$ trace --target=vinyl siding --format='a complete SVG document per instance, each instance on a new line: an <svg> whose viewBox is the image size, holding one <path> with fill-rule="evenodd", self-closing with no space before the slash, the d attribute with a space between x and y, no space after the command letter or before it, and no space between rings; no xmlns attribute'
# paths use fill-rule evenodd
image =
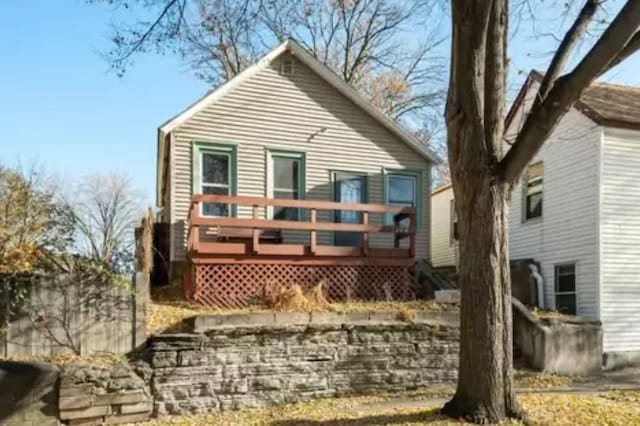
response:
<svg viewBox="0 0 640 426"><path fill-rule="evenodd" d="M602 283L601 315L604 331L604 351L615 351L640 350L640 132L613 130L606 129L604 139L602 174L601 239Z"/></svg>
<svg viewBox="0 0 640 426"><path fill-rule="evenodd" d="M174 144L172 194L172 211L174 260L182 260L185 256L185 222L192 193L192 178L191 159L193 142L211 142L236 145L238 160L238 195L263 197L267 195L265 170L268 149L300 151L306 153L306 199L330 200L332 194L330 174L332 170L365 173L368 179L368 202L373 203L384 203L383 173L385 169L408 169L422 172L422 194L430 194L430 164L376 121L300 62L294 59L294 74L290 76L279 75L279 59L235 88L219 101L205 108L174 130ZM430 197L424 195L422 199L422 226L417 237L417 257L427 257L430 253L427 232L430 214ZM371 246L392 245L392 236L379 236L371 239ZM286 236L287 241L306 241L308 236L289 232ZM333 236L328 233L319 233L318 240L320 244L332 244ZM240 208L238 212L239 217L250 217L250 207ZM331 220L330 213L318 214L318 220ZM380 223L382 218L372 214L371 223Z"/></svg>
<svg viewBox="0 0 640 426"><path fill-rule="evenodd" d="M532 258L540 263L544 281L545 307L554 307L554 265L575 262L576 268L577 311L580 316L596 319L599 314L598 214L599 196L599 158L603 129L573 108L564 117L531 163L543 161L544 171L543 213L542 217L523 222L523 196L521 182L513 190L509 219L510 235L510 259L523 259ZM533 89L526 97L523 110L516 115L507 134L513 137L533 99Z"/></svg>
<svg viewBox="0 0 640 426"><path fill-rule="evenodd" d="M431 258L433 266L452 266L456 265L456 246L451 243L451 202L454 198L453 192L452 188L448 188L437 193L432 196L432 212L431 235Z"/></svg>

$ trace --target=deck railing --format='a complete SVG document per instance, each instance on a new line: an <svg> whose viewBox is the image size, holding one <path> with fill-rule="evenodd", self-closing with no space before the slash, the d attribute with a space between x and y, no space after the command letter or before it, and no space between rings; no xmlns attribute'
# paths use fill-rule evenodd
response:
<svg viewBox="0 0 640 426"><path fill-rule="evenodd" d="M193 195L189 216L188 250L192 256L263 256L314 257L318 256L335 257L378 257L411 259L415 256L416 220L416 208L398 207L376 204L364 204L323 201L261 198L260 197L211 195ZM202 203L210 203L240 206L250 206L252 210L251 217L220 217L202 216ZM352 232L362 234L360 246L344 246L324 245L318 244L318 232ZM318 221L318 211L354 211L360 213L360 223L341 223ZM275 207L294 208L307 213L298 215L301 220L280 220L261 218L260 209ZM309 245L281 243L274 235L283 231L300 231L309 233ZM374 248L369 246L371 234L393 234L393 247L385 248ZM381 225L369 223L371 213L393 216L393 225ZM201 239L201 228L213 229L212 238ZM409 238L408 247L401 247L400 241Z"/></svg>

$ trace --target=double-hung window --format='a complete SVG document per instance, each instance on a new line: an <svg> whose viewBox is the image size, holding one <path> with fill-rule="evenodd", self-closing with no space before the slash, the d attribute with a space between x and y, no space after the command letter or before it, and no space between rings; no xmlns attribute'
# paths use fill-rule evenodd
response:
<svg viewBox="0 0 640 426"><path fill-rule="evenodd" d="M525 200L524 207L525 211L524 220L528 220L542 216L543 202L543 190L544 168L543 163L539 162L528 167L524 187L524 192Z"/></svg>
<svg viewBox="0 0 640 426"><path fill-rule="evenodd" d="M412 207L416 208L418 223L420 222L420 203L419 203L421 187L420 172L400 171L387 171L386 176L385 188L386 196L386 204L391 206L404 207ZM400 224L404 226L410 225L407 218ZM391 223L392 219L388 217L387 222Z"/></svg>
<svg viewBox="0 0 640 426"><path fill-rule="evenodd" d="M236 173L236 148L233 146L203 143L194 143L194 193L218 195L235 195ZM224 203L202 202L201 213L204 216L234 216L234 206Z"/></svg>
<svg viewBox="0 0 640 426"><path fill-rule="evenodd" d="M269 151L269 158L270 173L269 198L300 200L304 198L305 188L305 157L304 153L279 151ZM276 206L272 210L272 217L276 220L300 220L300 209L296 208Z"/></svg>
<svg viewBox="0 0 640 426"><path fill-rule="evenodd" d="M566 314L577 315L576 285L576 268L574 263L570 264L556 265L555 268L555 306L558 311Z"/></svg>

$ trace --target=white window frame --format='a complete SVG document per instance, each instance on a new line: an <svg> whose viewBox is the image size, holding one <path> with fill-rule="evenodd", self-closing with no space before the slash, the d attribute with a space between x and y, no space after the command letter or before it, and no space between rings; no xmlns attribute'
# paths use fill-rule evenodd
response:
<svg viewBox="0 0 640 426"><path fill-rule="evenodd" d="M527 166L527 171L524 177L525 177L522 184L522 222L526 222L540 220L544 214L544 165L543 161L538 161ZM529 211L527 207L527 201L530 196L538 193L542 194L542 208L539 216L532 217L528 217ZM543 170L543 174L530 180L529 178L529 169L539 164L542 164ZM536 186L540 186L533 191L531 193L529 189L530 184L538 180L540 181Z"/></svg>
<svg viewBox="0 0 640 426"><path fill-rule="evenodd" d="M560 295L562 296L573 295L575 299L575 315L578 315L578 299L577 295L578 281L578 275L577 262L563 262L565 263L554 264L554 304L555 309L558 310L557 296ZM565 291L561 292L558 291L558 284L559 278L558 269L563 267L567 267L569 266L573 266L574 286L574 291L569 292ZM567 273L562 275L568 275Z"/></svg>

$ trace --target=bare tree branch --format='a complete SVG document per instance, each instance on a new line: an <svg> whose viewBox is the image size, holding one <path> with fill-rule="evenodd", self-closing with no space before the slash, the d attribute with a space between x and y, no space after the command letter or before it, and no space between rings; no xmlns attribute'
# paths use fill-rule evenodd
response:
<svg viewBox="0 0 640 426"><path fill-rule="evenodd" d="M443 58L434 54L443 40L437 24L439 15L438 0L355 0L351 1L315 0L300 1L296 0L134 0L140 8L157 13L151 22L115 27L115 49L109 57L114 68L123 72L135 53L149 51L178 52L189 62L198 77L217 85L229 80L249 66L277 43L292 36L315 56L367 97L379 108L394 118L416 123L425 115L441 114L446 72ZM416 47L411 40L418 27L425 42ZM439 103L423 102L430 93L440 93ZM117 4L125 0L110 0Z"/></svg>
<svg viewBox="0 0 640 426"><path fill-rule="evenodd" d="M635 53L640 49L640 31L637 31L625 47L609 65L605 69L602 74L603 74L619 64Z"/></svg>
<svg viewBox="0 0 640 426"><path fill-rule="evenodd" d="M115 270L119 270L124 265L130 265L133 255L133 230L142 211L142 204L140 195L133 189L129 178L115 174L108 175L97 175L87 176L71 197L70 203L73 207L78 236L79 247L88 258L102 263L109 266Z"/></svg>
<svg viewBox="0 0 640 426"><path fill-rule="evenodd" d="M563 72L573 52L574 48L588 28L599 7L603 0L587 0L585 4L572 25L565 35L549 65L539 89L535 102L536 104L545 99L554 83Z"/></svg>
<svg viewBox="0 0 640 426"><path fill-rule="evenodd" d="M621 53L632 39L640 25L640 1L629 0L621 10L592 48L580 62L571 73L557 79L554 83L545 99L532 109L517 137L515 142L500 163L498 174L498 180L513 184L553 130L559 120L569 109L596 77L602 74Z"/></svg>

